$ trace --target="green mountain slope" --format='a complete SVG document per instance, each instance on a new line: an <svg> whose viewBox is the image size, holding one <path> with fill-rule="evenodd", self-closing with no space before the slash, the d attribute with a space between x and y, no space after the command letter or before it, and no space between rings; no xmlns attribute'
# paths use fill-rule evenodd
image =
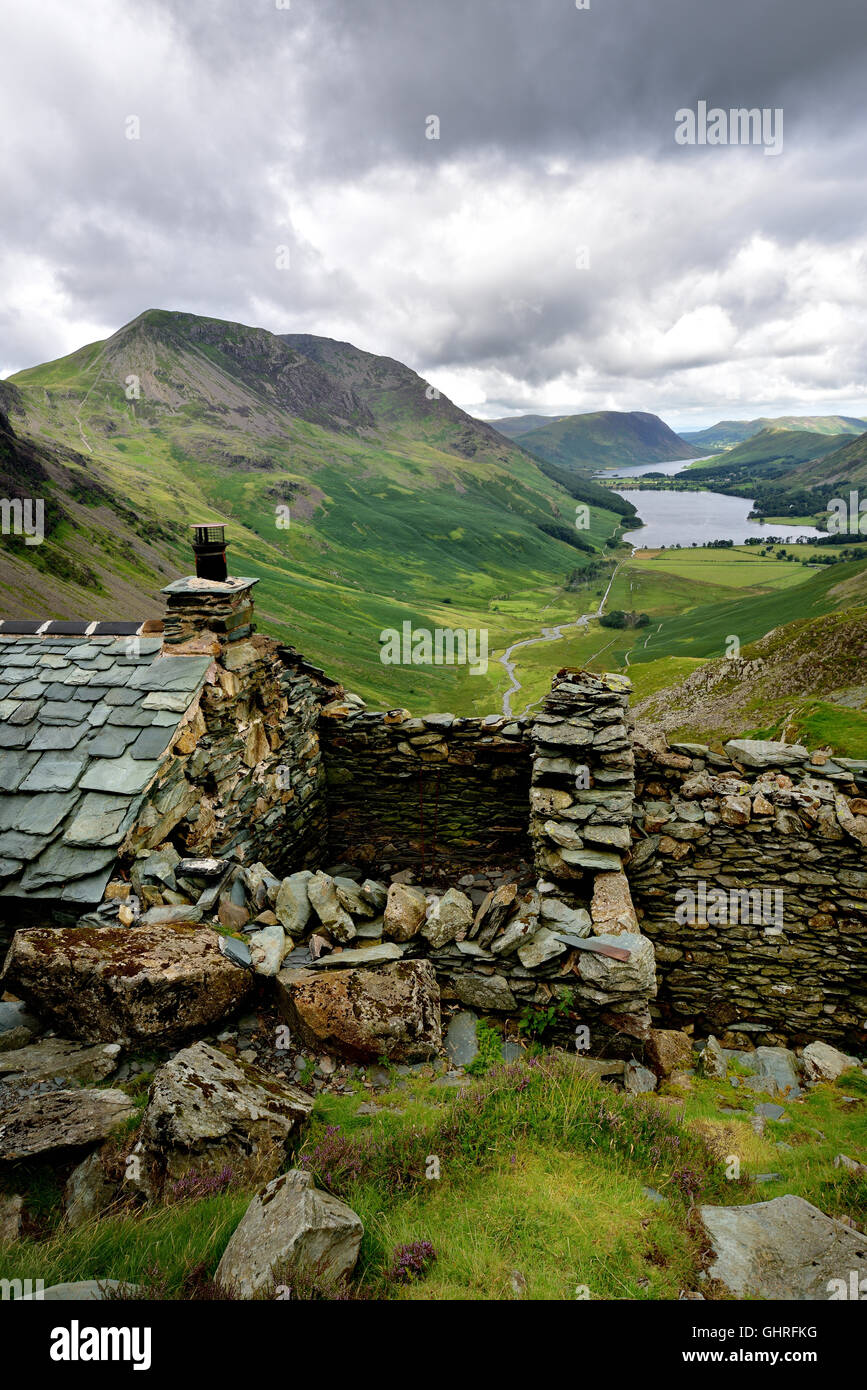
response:
<svg viewBox="0 0 867 1390"><path fill-rule="evenodd" d="M726 451L722 456L703 465L715 473L734 472L745 466L778 469L780 473L793 469L802 463L823 458L851 442L851 436L846 434L825 434L817 432L770 427ZM770 472L767 476L776 476Z"/></svg>
<svg viewBox="0 0 867 1390"><path fill-rule="evenodd" d="M161 612L160 587L192 564L184 537L194 520L227 521L232 572L259 577L257 608L261 628L290 641L373 701L455 709L490 708L507 678L499 666L473 679L464 668L405 668L380 664L380 632L408 619L416 625L489 628L491 648L537 627L538 610L549 607L553 621L574 616L564 591L566 576L600 558L619 518L610 507L591 505L590 528L576 535L574 498L526 453L434 392L409 368L331 340L286 335L181 313L149 310L107 339L0 383L8 412L8 447L28 451L44 470L32 489L58 511L58 525L43 546L26 547L21 537L2 537L0 581L5 587L4 614L21 616L151 616ZM85 566L76 579L45 578L50 545L56 558Z"/></svg>
<svg viewBox="0 0 867 1390"><path fill-rule="evenodd" d="M820 458L807 459L791 473L791 478L793 485L814 486L823 485L827 487L847 483L855 488L867 486L867 432Z"/></svg>
<svg viewBox="0 0 867 1390"><path fill-rule="evenodd" d="M565 417L554 417L536 414L525 414L525 415L497 418L486 422L501 433L510 438L519 438L533 430L544 427L555 421Z"/></svg>
<svg viewBox="0 0 867 1390"><path fill-rule="evenodd" d="M741 443L767 429L802 431L826 435L848 434L853 435L862 433L867 427L867 421L858 417L833 416L788 416L772 418L764 417L748 421L736 420L724 420L702 430L682 432L682 438L699 447L727 447Z"/></svg>
<svg viewBox="0 0 867 1390"><path fill-rule="evenodd" d="M660 418L650 413L605 411L562 417L520 436L520 444L535 456L566 470L582 472L625 466L701 457L701 452L679 438Z"/></svg>
<svg viewBox="0 0 867 1390"><path fill-rule="evenodd" d="M846 565L835 567L834 584L828 584L822 597L816 587L805 616L797 617L742 647L740 659L720 657L702 664L684 680L654 692L636 705L636 719L663 727L671 735L712 740L741 734L805 742L809 748L826 747L843 755L867 758L867 567ZM837 610L814 616L817 607L835 603Z"/></svg>

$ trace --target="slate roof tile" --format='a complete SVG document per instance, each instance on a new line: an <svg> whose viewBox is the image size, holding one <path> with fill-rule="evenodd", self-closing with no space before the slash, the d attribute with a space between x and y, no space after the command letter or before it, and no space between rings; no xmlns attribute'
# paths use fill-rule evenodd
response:
<svg viewBox="0 0 867 1390"><path fill-rule="evenodd" d="M80 783L82 789L108 792L129 793L140 792L144 790L159 767L159 761L155 759L149 761L135 760L127 753L115 759L93 759Z"/></svg>
<svg viewBox="0 0 867 1390"><path fill-rule="evenodd" d="M158 636L137 637L130 623L130 635L83 638L0 634L0 761L0 893L4 898L29 897L81 905L97 903L112 871L116 848L141 811L142 796L157 770L181 718L199 690L210 665L210 657L160 657L161 640Z"/></svg>
<svg viewBox="0 0 867 1390"><path fill-rule="evenodd" d="M42 705L39 716L42 723L55 724L76 724L86 719L90 706L85 703L75 700L70 700L66 702L47 700Z"/></svg>
<svg viewBox="0 0 867 1390"><path fill-rule="evenodd" d="M75 785L86 765L88 759L80 754L61 751L47 751L42 753L37 762L20 784L18 792L64 792L69 790Z"/></svg>

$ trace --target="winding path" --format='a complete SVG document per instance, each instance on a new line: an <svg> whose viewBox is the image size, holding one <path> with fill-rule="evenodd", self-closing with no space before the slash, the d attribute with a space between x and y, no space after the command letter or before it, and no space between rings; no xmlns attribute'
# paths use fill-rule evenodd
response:
<svg viewBox="0 0 867 1390"><path fill-rule="evenodd" d="M594 612L581 615L577 620L551 627L543 627L539 636L519 640L508 647L498 661L505 669L510 681L510 687L502 697L502 713L510 718L513 714L512 697L521 690L522 686L515 673L517 662L512 659L512 654L522 648L545 642L552 642L562 639L565 629L586 627L590 619L600 617L614 581L623 561L619 561L612 574L608 585L598 607Z"/></svg>

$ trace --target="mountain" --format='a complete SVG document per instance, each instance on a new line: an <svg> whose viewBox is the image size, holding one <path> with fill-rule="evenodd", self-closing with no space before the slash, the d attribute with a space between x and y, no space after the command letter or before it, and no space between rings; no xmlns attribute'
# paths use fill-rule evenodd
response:
<svg viewBox="0 0 867 1390"><path fill-rule="evenodd" d="M366 697L381 702L488 708L506 674L493 664L488 677L472 679L463 671L382 666L379 633L408 619L418 625L489 628L491 645L533 627L540 607L561 602L568 576L604 557L623 503L594 486L589 529L576 534L574 489L548 476L539 462L487 424L470 418L403 364L322 337L287 335L184 313L150 309L102 341L1 382L3 464L45 502L48 531L43 545L27 546L21 536L2 537L0 571L7 616L154 616L162 611L159 589L191 565L186 539L192 521L226 521L232 572L257 577L257 613L262 629L293 643Z"/></svg>
<svg viewBox="0 0 867 1390"><path fill-rule="evenodd" d="M567 470L581 472L702 457L701 451L686 443L657 416L649 413L605 411L560 417L520 435L519 443L535 456Z"/></svg>
<svg viewBox="0 0 867 1390"><path fill-rule="evenodd" d="M699 448L710 447L724 448L738 444L768 429L809 432L824 435L861 434L867 427L867 420L842 416L785 416L773 418L761 418L747 421L737 420L725 420L699 431L683 431L681 437Z"/></svg>
<svg viewBox="0 0 867 1390"><path fill-rule="evenodd" d="M559 416L554 417L535 414L522 415L493 419L487 422L501 433L510 438L519 438L533 430L544 427L565 417Z"/></svg>
<svg viewBox="0 0 867 1390"><path fill-rule="evenodd" d="M790 474L793 485L816 486L821 485L828 488L848 485L854 488L867 488L867 431L858 437L843 443L834 451L824 456L807 459Z"/></svg>

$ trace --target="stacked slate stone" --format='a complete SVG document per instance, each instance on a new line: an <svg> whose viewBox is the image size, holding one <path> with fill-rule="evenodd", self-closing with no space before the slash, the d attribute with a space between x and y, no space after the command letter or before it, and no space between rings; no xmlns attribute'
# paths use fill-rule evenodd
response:
<svg viewBox="0 0 867 1390"><path fill-rule="evenodd" d="M622 855L629 851L634 787L634 761L627 728L629 681L616 675L595 676L585 672L566 671L558 674L531 731L533 747L533 787L531 795L531 831L539 874L574 895L577 884L584 888L588 874L622 871Z"/></svg>
<svg viewBox="0 0 867 1390"><path fill-rule="evenodd" d="M693 743L666 744L648 731L636 731L637 775L635 827L641 833L629 869L634 898L642 913L642 927L655 943L660 982L659 1005L664 1019L694 1022L697 1030L718 1034L726 1046L742 1046L745 1040L766 1046L806 1042L818 1034L863 1049L867 1011L867 762L811 753L799 745L740 739L727 741L724 751Z"/></svg>
<svg viewBox="0 0 867 1390"><path fill-rule="evenodd" d="M329 855L332 859L388 869L420 864L439 881L469 870L494 866L516 872L530 859L527 825L530 762L525 720L493 715L482 718L458 718L448 712L413 718L406 709L374 713L339 699L325 706L319 730L325 760L329 805Z"/></svg>
<svg viewBox="0 0 867 1390"><path fill-rule="evenodd" d="M196 714L182 729L122 849L121 862L129 864L133 856L171 837L189 856L234 855L246 861L267 860L279 873L285 866L303 864L321 851L326 825L323 772L317 730L320 702L333 694L334 682L321 683L297 654L264 638L254 636L222 646L210 680L203 686Z"/></svg>
<svg viewBox="0 0 867 1390"><path fill-rule="evenodd" d="M236 642L250 636L253 630L253 612L252 589L257 580L230 578L222 582L186 577L173 582L162 591L168 599L164 619L164 644L168 647L176 647L202 638L203 634L213 635L223 642Z"/></svg>
<svg viewBox="0 0 867 1390"><path fill-rule="evenodd" d="M478 904L458 887L439 892L409 883L353 877L341 865L330 871L299 870L280 880L264 863L242 864L235 858L182 858L171 844L136 860L128 879L110 883L105 902L80 924L155 928L194 923L204 930L217 925L233 935L221 939L221 950L240 967L277 980L278 996L288 996L322 972L387 969L398 962L429 961L444 999L457 1000L484 1013L519 1014L524 1008L564 1002L561 1027L573 1033L575 1007L590 1031L589 1050L629 1055L639 1052L644 1035L635 1020L647 1017L647 1004L656 986L651 943L636 935L598 936L598 942L616 941L630 951L629 961L616 961L569 947L570 933L590 931L590 917L511 881L489 891Z"/></svg>

